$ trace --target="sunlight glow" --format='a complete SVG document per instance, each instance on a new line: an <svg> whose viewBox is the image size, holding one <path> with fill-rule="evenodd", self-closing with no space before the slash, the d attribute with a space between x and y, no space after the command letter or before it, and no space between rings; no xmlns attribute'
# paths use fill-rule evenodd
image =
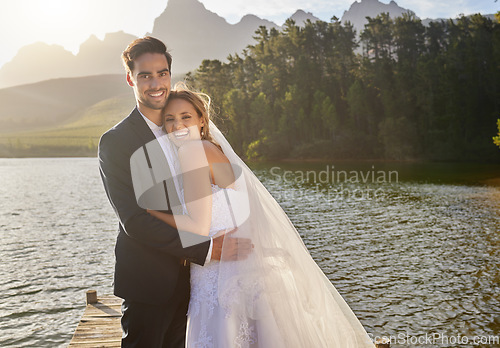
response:
<svg viewBox="0 0 500 348"><path fill-rule="evenodd" d="M60 45L77 54L80 44L93 35L102 38L107 33L122 31L139 36L152 31L155 19L162 13L167 5L168 0L12 0L2 2L2 10L0 14L0 37L2 44L2 50L0 50L0 68L15 56L20 48L38 41ZM367 1L362 0L255 0L251 3L247 0L191 0L202 2L207 9L223 17L233 24L239 22L244 15L251 14L273 21L280 25L298 9L311 12L317 17L327 21L334 15L340 18L354 1ZM480 12L484 14L497 12L499 3L494 0L395 0L399 6L413 10L421 18L445 18L454 17L459 13L467 14ZM378 0L386 4L391 0Z"/></svg>
<svg viewBox="0 0 500 348"><path fill-rule="evenodd" d="M42 17L44 21L59 21L65 17L69 16L74 9L72 1L64 0L47 0L43 1L38 1L33 5L37 8L31 13L37 17Z"/></svg>

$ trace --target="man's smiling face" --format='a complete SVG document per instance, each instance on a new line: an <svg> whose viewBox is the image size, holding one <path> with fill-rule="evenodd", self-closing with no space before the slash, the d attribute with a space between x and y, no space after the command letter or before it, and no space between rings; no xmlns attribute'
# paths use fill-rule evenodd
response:
<svg viewBox="0 0 500 348"><path fill-rule="evenodd" d="M127 82L134 90L135 95L138 102L139 109L150 108L148 109L158 110L162 109L166 104L171 87L171 77L167 59L164 54L158 53L144 53L134 60L134 68L132 72L127 74Z"/></svg>

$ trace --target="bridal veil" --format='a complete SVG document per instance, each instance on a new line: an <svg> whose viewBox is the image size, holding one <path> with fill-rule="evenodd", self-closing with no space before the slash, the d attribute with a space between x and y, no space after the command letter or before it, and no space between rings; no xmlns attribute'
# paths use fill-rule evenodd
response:
<svg viewBox="0 0 500 348"><path fill-rule="evenodd" d="M218 283L219 304L224 309L227 318L233 318L240 325L247 325L246 331L247 337L241 341L243 347L272 347L323 348L330 347L347 348L374 347L373 343L356 316L310 255L299 234L283 210L259 180L234 151L223 135L210 120L210 132L229 160L236 176L235 188L236 194L227 197L231 204L234 224L238 229L234 235L251 239L255 247L250 257L242 261L220 261Z"/></svg>

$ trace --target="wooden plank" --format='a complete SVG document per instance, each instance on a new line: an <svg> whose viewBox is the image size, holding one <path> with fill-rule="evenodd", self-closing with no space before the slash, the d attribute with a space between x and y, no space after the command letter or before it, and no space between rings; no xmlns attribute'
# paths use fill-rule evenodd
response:
<svg viewBox="0 0 500 348"><path fill-rule="evenodd" d="M83 315L76 329L68 348L77 348L115 348L121 346L121 337L122 333L120 324L122 299L112 296L104 296L97 298L97 293L94 291L87 291L87 305Z"/></svg>
<svg viewBox="0 0 500 348"><path fill-rule="evenodd" d="M105 296L98 298L94 292L87 299L88 304L80 321L76 329L68 348L116 348L121 347L121 335L122 335L120 323L121 315L121 306L122 300L114 296ZM383 339L375 343L375 348L390 348L390 342Z"/></svg>

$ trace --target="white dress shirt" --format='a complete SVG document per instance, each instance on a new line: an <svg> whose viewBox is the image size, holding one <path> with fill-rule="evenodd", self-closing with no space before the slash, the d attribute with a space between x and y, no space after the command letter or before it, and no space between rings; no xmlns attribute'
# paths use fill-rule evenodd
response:
<svg viewBox="0 0 500 348"><path fill-rule="evenodd" d="M168 144L164 143L169 141L163 126L159 126L143 115L137 107L138 111L144 119L147 124L157 139L166 157L172 174L175 175L177 174L173 167L171 155L172 156L171 150L170 152L167 145ZM205 263L211 262L211 256L213 243L213 239L210 237L210 244L208 252ZM177 188L178 192L181 192L179 188L176 180L175 184Z"/></svg>

